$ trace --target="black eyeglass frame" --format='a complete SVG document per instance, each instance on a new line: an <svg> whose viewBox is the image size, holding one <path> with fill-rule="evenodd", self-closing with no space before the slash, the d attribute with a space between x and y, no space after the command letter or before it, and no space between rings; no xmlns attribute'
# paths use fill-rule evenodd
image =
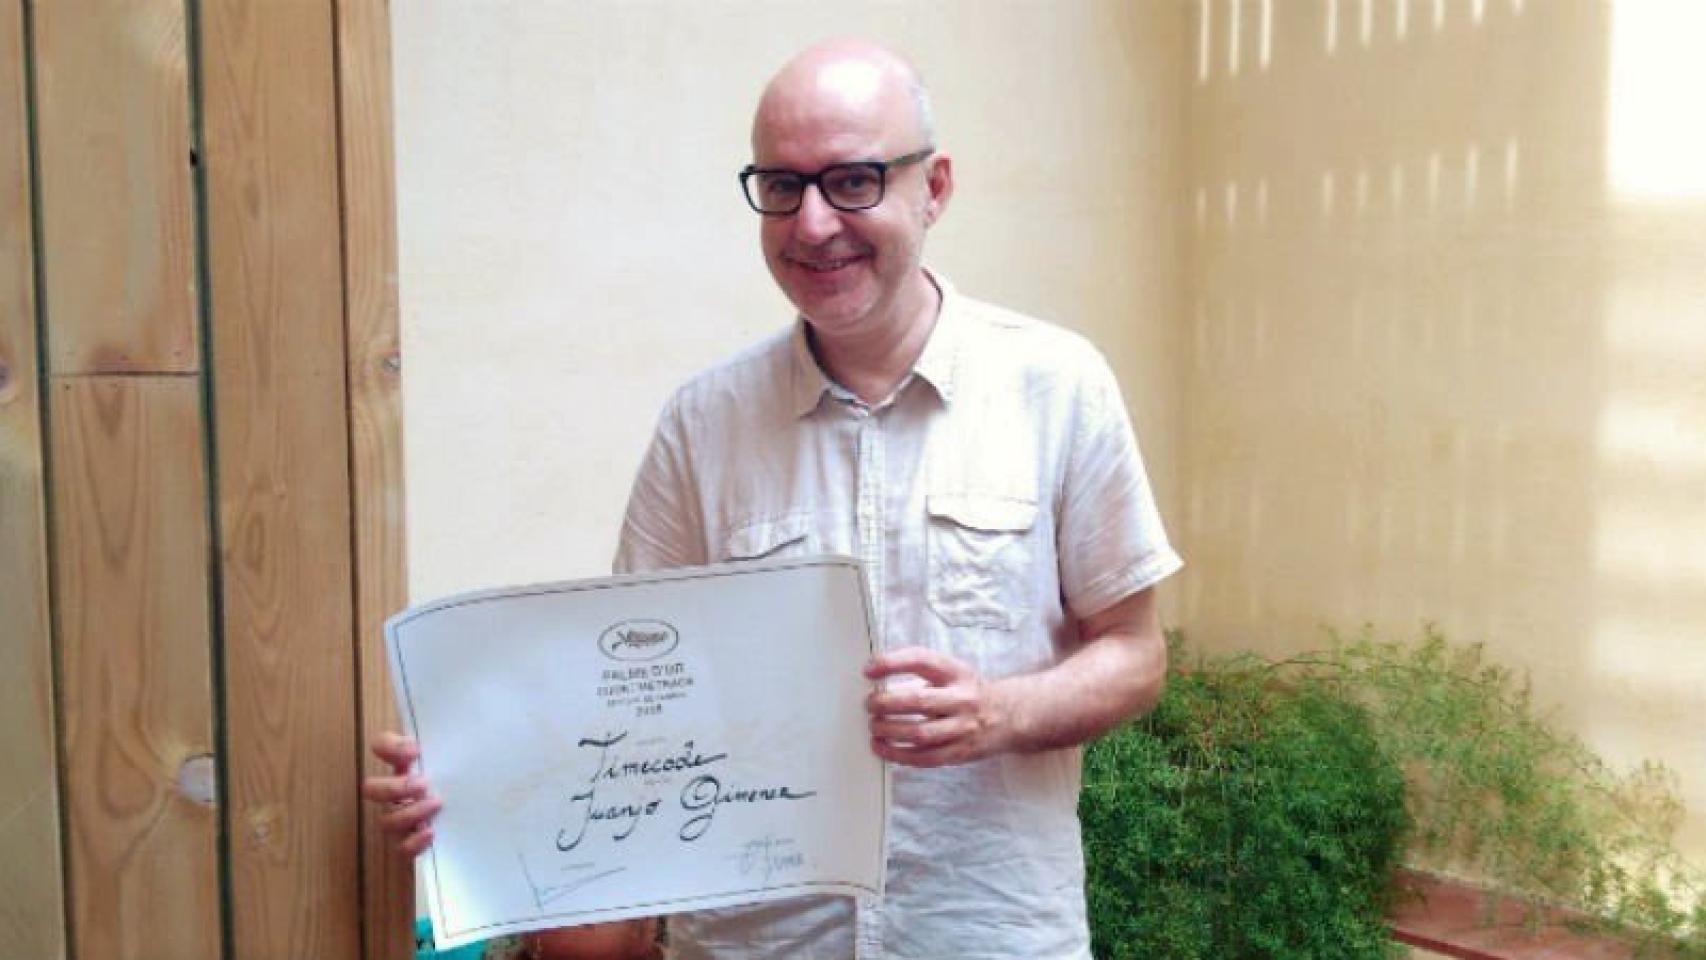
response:
<svg viewBox="0 0 1706 960"><path fill-rule="evenodd" d="M887 175L889 170L920 162L931 156L936 150L932 146L887 160L852 161L830 164L811 174L783 168L763 168L750 164L743 168L738 175L742 195L753 210L763 216L792 216L798 212L804 201L806 187L816 185L823 200L833 208L846 212L855 212L879 206L886 197ZM837 203L823 187L822 181L825 176L852 168L866 169L874 173L878 182L876 198L869 204L848 206ZM800 178L798 202L789 210L765 210L755 202L748 184L752 177L761 174L788 174Z"/></svg>

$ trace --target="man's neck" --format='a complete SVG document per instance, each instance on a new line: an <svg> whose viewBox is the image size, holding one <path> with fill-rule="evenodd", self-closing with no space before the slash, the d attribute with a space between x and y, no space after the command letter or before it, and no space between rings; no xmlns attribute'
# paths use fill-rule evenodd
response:
<svg viewBox="0 0 1706 960"><path fill-rule="evenodd" d="M812 330L810 341L815 357L833 380L853 393L867 405L874 406L889 398L910 373L929 340L939 315L942 299L940 291L929 277L920 270L916 283L903 292L894 306L894 321L866 335L830 340Z"/></svg>

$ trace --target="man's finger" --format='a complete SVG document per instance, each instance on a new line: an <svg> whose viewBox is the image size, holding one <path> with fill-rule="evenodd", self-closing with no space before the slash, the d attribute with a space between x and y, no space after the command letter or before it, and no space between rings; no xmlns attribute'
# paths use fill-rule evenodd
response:
<svg viewBox="0 0 1706 960"><path fill-rule="evenodd" d="M434 837L433 830L430 825L413 832L399 844L399 850L404 854L412 857L420 854L432 844Z"/></svg>
<svg viewBox="0 0 1706 960"><path fill-rule="evenodd" d="M942 747L961 740L974 731L973 725L965 718L955 718L921 721L873 720L870 725L871 734L879 741L916 750Z"/></svg>
<svg viewBox="0 0 1706 960"><path fill-rule="evenodd" d="M438 813L442 806L442 799L430 793L423 798L396 808L380 816L379 821L381 828L387 832L399 834L412 832L429 821Z"/></svg>
<svg viewBox="0 0 1706 960"><path fill-rule="evenodd" d="M964 689L958 686L941 687L918 684L878 689L868 694L866 700L867 711L874 717L905 715L909 716L940 717L950 716L964 711L971 704Z"/></svg>
<svg viewBox="0 0 1706 960"><path fill-rule="evenodd" d="M382 803L403 803L418 800L426 791L426 781L419 776L395 776L393 777L369 777L362 782L361 789L362 795L370 801Z"/></svg>
<svg viewBox="0 0 1706 960"><path fill-rule="evenodd" d="M372 751L380 760L392 766L394 774L405 775L419 757L419 745L414 739L394 732L385 731L376 735L371 744Z"/></svg>
<svg viewBox="0 0 1706 960"><path fill-rule="evenodd" d="M887 652L876 656L866 666L864 672L868 679L879 680L889 676L908 674L916 675L933 684L944 685L952 682L966 672L966 667L962 662L940 651L915 646Z"/></svg>

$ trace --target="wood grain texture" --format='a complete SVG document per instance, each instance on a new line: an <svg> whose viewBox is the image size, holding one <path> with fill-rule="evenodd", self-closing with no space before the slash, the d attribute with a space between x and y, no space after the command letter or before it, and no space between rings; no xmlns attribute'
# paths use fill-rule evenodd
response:
<svg viewBox="0 0 1706 960"><path fill-rule="evenodd" d="M128 376L55 379L51 396L56 616L61 653L66 802L74 941L78 957L216 959L220 954L216 810L208 798L195 799L177 786L186 761L212 754L206 510L198 384L193 378Z"/></svg>
<svg viewBox="0 0 1706 960"><path fill-rule="evenodd" d="M23 957L58 958L65 956L64 915L47 594L47 563L31 211L23 28L20 4L0 7L0 599L0 824L0 945Z"/></svg>
<svg viewBox="0 0 1706 960"><path fill-rule="evenodd" d="M228 763L233 953L244 958L351 958L360 952L358 749L347 421L332 5L329 1L281 3L204 0L200 19L211 339L208 345L215 400Z"/></svg>
<svg viewBox="0 0 1706 960"><path fill-rule="evenodd" d="M344 203L344 243L350 402L352 507L355 527L356 620L359 655L361 719L364 743L383 730L399 730L383 641L383 620L407 604L398 313L396 231L388 5L382 0L345 0L338 4L339 98L343 134L340 155ZM413 955L414 888L411 863L395 851L376 823L380 808L364 805L362 826L364 953L371 960L405 960ZM367 773L388 772L369 754L363 755Z"/></svg>
<svg viewBox="0 0 1706 960"><path fill-rule="evenodd" d="M44 295L52 317L49 366L53 373L180 372L197 370L192 201L184 0L63 0L34 4Z"/></svg>

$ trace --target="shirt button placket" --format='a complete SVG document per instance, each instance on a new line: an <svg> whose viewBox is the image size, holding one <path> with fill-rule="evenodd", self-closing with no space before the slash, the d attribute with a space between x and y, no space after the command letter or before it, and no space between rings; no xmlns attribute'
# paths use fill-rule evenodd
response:
<svg viewBox="0 0 1706 960"><path fill-rule="evenodd" d="M884 447L880 416L863 407L859 407L858 452L858 470L856 500L856 515L859 556L865 568L878 649L888 649L886 636L883 559L884 555L883 532Z"/></svg>
<svg viewBox="0 0 1706 960"><path fill-rule="evenodd" d="M888 649L887 626L885 622L883 516L885 460L881 416L861 404L853 408L860 422L857 433L856 521L858 532L858 551L866 576L867 590L872 606L873 627L877 633L874 641L878 649ZM877 898L862 896L856 899L855 930L855 960L873 960L882 956L881 903Z"/></svg>

